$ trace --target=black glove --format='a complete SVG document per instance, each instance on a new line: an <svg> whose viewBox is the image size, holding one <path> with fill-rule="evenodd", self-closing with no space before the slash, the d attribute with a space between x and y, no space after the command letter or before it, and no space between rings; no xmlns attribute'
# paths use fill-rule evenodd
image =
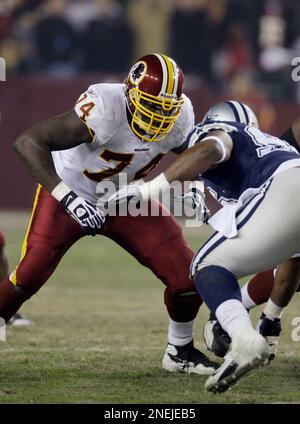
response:
<svg viewBox="0 0 300 424"><path fill-rule="evenodd" d="M97 234L98 230L102 228L105 222L105 218L104 214L100 211L90 202L85 200L72 191L70 191L60 202L68 214L79 223L87 235L95 236Z"/></svg>

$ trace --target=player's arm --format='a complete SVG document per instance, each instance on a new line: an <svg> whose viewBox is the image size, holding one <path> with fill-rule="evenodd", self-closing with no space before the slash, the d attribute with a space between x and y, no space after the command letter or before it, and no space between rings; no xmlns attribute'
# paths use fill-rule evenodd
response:
<svg viewBox="0 0 300 424"><path fill-rule="evenodd" d="M233 144L231 136L227 132L219 131L213 131L198 143L186 150L162 173L151 181L140 185L131 186L126 186L122 188L110 197L107 203L122 203L127 201L134 197L144 201L150 198L158 197L160 193L169 188L171 183L175 181L189 181L197 179L200 174L222 162L227 161L230 157Z"/></svg>
<svg viewBox="0 0 300 424"><path fill-rule="evenodd" d="M51 193L61 180L57 174L55 168L51 153L53 151L69 149L77 146L82 143L87 143L92 141L92 137L87 127L78 117L75 111L71 111L61 115L53 117L34 126L20 135L14 144L14 149L18 154L31 175L48 191Z"/></svg>
<svg viewBox="0 0 300 424"><path fill-rule="evenodd" d="M14 149L18 153L29 172L54 198L60 202L65 209L67 213L79 223L87 234L92 235L96 235L98 229L103 225L104 219L103 215L98 211L96 207L79 196L66 185L60 178L56 172L51 153L53 151L69 149L77 146L83 143L88 143L92 141L92 137L87 126L80 120L75 111L72 111L61 115L53 117L31 128L19 136L14 145Z"/></svg>
<svg viewBox="0 0 300 424"><path fill-rule="evenodd" d="M231 136L223 131L213 131L197 144L183 152L166 170L153 180L140 186L141 195L143 200L146 200L151 197L156 197L162 191L167 189L172 182L177 181L184 181L193 180L206 171L222 162L227 161L230 157L233 144Z"/></svg>

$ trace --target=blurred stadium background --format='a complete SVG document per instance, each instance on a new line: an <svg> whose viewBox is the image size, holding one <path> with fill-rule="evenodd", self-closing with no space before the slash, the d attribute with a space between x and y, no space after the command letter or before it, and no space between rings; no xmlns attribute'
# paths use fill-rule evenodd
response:
<svg viewBox="0 0 300 424"><path fill-rule="evenodd" d="M186 76L186 92L193 100L197 121L201 118L210 105L218 100L232 98L249 103L258 114L262 127L267 131L278 134L289 126L293 118L300 113L300 85L291 79L291 58L300 56L300 3L292 0L66 0L0 0L0 56L7 61L7 81L0 84L0 110L2 115L0 157L6 160L1 162L0 177L2 181L0 207L30 208L34 184L12 152L11 145L17 136L26 128L43 119L70 109L82 91L91 83L107 81L122 81L131 64L141 55L151 52L163 52L172 56L182 67Z"/></svg>
<svg viewBox="0 0 300 424"><path fill-rule="evenodd" d="M22 131L43 119L70 109L80 94L92 83L123 80L131 64L141 55L151 52L163 52L173 57L185 71L186 91L194 104L196 119L200 120L210 105L222 99L235 99L248 103L256 111L263 129L277 135L289 127L293 118L300 114L300 85L291 79L291 58L300 56L300 2L290 0L0 0L0 55L7 63L7 82L0 82L1 141L0 146L0 229L6 233L11 264L16 265L32 202L35 184L13 152L12 143ZM299 314L299 299L295 299L286 314L279 358L275 364L250 377L232 392L217 398L203 392L204 378L188 378L161 372L160 363L166 341L167 316L162 303L163 286L151 274L108 240L86 238L73 248L48 284L22 309L36 324L32 327L8 330L8 342L1 345L0 402L159 402L163 403L206 402L299 402L300 385L298 376L300 344L291 341L291 319ZM206 231L185 230L193 249L197 248L207 235ZM204 307L200 315L201 326L206 321L207 313ZM200 329L196 337L201 344Z"/></svg>

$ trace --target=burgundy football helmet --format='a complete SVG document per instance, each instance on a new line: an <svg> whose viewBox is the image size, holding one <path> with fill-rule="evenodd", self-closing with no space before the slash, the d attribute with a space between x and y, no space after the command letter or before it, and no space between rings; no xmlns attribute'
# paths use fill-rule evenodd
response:
<svg viewBox="0 0 300 424"><path fill-rule="evenodd" d="M169 132L180 115L184 100L182 93L183 89L184 79L183 73L174 60L163 54L149 54L138 60L132 67L125 81L125 94L128 107L132 116L131 127L134 133L140 138L145 141L156 142L161 141Z"/></svg>

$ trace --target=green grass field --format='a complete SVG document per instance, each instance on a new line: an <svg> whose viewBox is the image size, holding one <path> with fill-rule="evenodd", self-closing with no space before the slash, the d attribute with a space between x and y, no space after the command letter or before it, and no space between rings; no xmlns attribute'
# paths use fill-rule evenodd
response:
<svg viewBox="0 0 300 424"><path fill-rule="evenodd" d="M161 369L161 360L165 349L168 318L163 302L163 286L156 278L110 240L99 237L83 239L66 255L55 274L38 294L23 307L23 312L35 322L33 326L25 328L7 328L7 342L0 342L0 403L232 403L263 403L300 402L300 342L293 342L291 338L293 316L300 316L300 296L296 297L284 315L283 330L278 357L272 365L261 369L243 379L233 389L222 395L206 394L203 387L206 377L171 374ZM0 226L6 233L11 267L17 263L28 217L28 214L13 214L1 213ZM195 345L205 351L201 333L209 312L203 306L197 320ZM200 229L187 231L188 239L195 250L208 235ZM260 312L260 307L252 314L254 323Z"/></svg>

